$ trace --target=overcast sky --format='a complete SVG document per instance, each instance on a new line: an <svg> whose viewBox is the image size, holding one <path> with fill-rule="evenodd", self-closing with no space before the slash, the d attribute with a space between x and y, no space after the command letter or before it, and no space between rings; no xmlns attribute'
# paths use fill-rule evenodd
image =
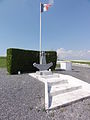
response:
<svg viewBox="0 0 90 120"><path fill-rule="evenodd" d="M54 0L54 3L52 7L46 12L42 13L42 46L43 50L56 50L62 48L63 48L64 52L68 53L69 50L72 51L77 51L78 54L83 53L81 52L78 53L78 51L82 51L84 52L84 54L87 53L90 49L90 0ZM6 49L11 47L28 49L39 50L39 18L40 12L39 7L40 1L44 3L48 3L48 0L0 0L0 56L6 54ZM90 58L89 52L87 55L88 55L86 59ZM73 55L77 53L73 52Z"/></svg>
<svg viewBox="0 0 90 120"><path fill-rule="evenodd" d="M66 50L63 48L61 48L57 50L58 59L63 60L90 60L90 50Z"/></svg>

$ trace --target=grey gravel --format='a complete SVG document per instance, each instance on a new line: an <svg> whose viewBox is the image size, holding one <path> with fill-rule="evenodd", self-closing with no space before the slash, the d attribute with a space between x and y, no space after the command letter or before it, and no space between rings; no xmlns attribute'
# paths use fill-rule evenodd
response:
<svg viewBox="0 0 90 120"><path fill-rule="evenodd" d="M62 107L58 107L54 109L49 111L45 111L44 104L45 104L44 101L44 83L41 82L31 77L27 74L15 75L8 75L6 69L0 69L0 120L90 120L90 97L87 98L70 104ZM74 65L72 72L68 71L68 72L66 71L56 70L56 72L64 74L68 74L74 76L83 80L89 83L90 83L90 68L75 67Z"/></svg>

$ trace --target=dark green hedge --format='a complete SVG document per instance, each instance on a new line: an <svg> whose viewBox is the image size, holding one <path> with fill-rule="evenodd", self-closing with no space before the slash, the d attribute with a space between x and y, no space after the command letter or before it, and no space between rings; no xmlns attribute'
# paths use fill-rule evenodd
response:
<svg viewBox="0 0 90 120"><path fill-rule="evenodd" d="M55 70L57 59L57 55L56 51L46 51L46 63L48 63L52 62L53 64L53 66L49 69L54 70Z"/></svg>
<svg viewBox="0 0 90 120"><path fill-rule="evenodd" d="M7 70L9 74L17 74L19 70L20 71L22 72L20 73L30 72L34 72L38 70L39 69L36 69L33 65L34 61L35 63L39 63L39 51L28 50L24 50L18 49L11 48L7 49ZM57 55L55 51L46 51L46 59L47 63L52 62L53 62L53 67L52 65L51 69L54 70L56 66Z"/></svg>

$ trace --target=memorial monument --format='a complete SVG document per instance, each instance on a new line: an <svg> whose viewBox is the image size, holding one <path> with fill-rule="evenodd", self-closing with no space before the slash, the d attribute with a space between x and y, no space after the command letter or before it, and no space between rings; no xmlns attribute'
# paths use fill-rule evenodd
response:
<svg viewBox="0 0 90 120"><path fill-rule="evenodd" d="M38 70L39 68L39 72L36 72L40 74L40 75L45 74L52 74L51 70L50 72L49 69L53 64L52 62L47 64L46 61L46 54L43 50L42 52L42 43L41 38L42 40L41 27L41 16L42 12L47 11L50 6L51 8L51 4L44 4L40 3L40 64L34 63L33 66L37 68Z"/></svg>

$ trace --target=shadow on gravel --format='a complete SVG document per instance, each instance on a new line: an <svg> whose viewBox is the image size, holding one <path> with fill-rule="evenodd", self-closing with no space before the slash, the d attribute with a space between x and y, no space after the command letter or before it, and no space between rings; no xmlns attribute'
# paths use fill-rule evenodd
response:
<svg viewBox="0 0 90 120"><path fill-rule="evenodd" d="M70 71L65 71L67 70L57 68L57 69L54 70L57 72L61 72L59 71L64 72L74 72L79 73L81 71L73 69Z"/></svg>

